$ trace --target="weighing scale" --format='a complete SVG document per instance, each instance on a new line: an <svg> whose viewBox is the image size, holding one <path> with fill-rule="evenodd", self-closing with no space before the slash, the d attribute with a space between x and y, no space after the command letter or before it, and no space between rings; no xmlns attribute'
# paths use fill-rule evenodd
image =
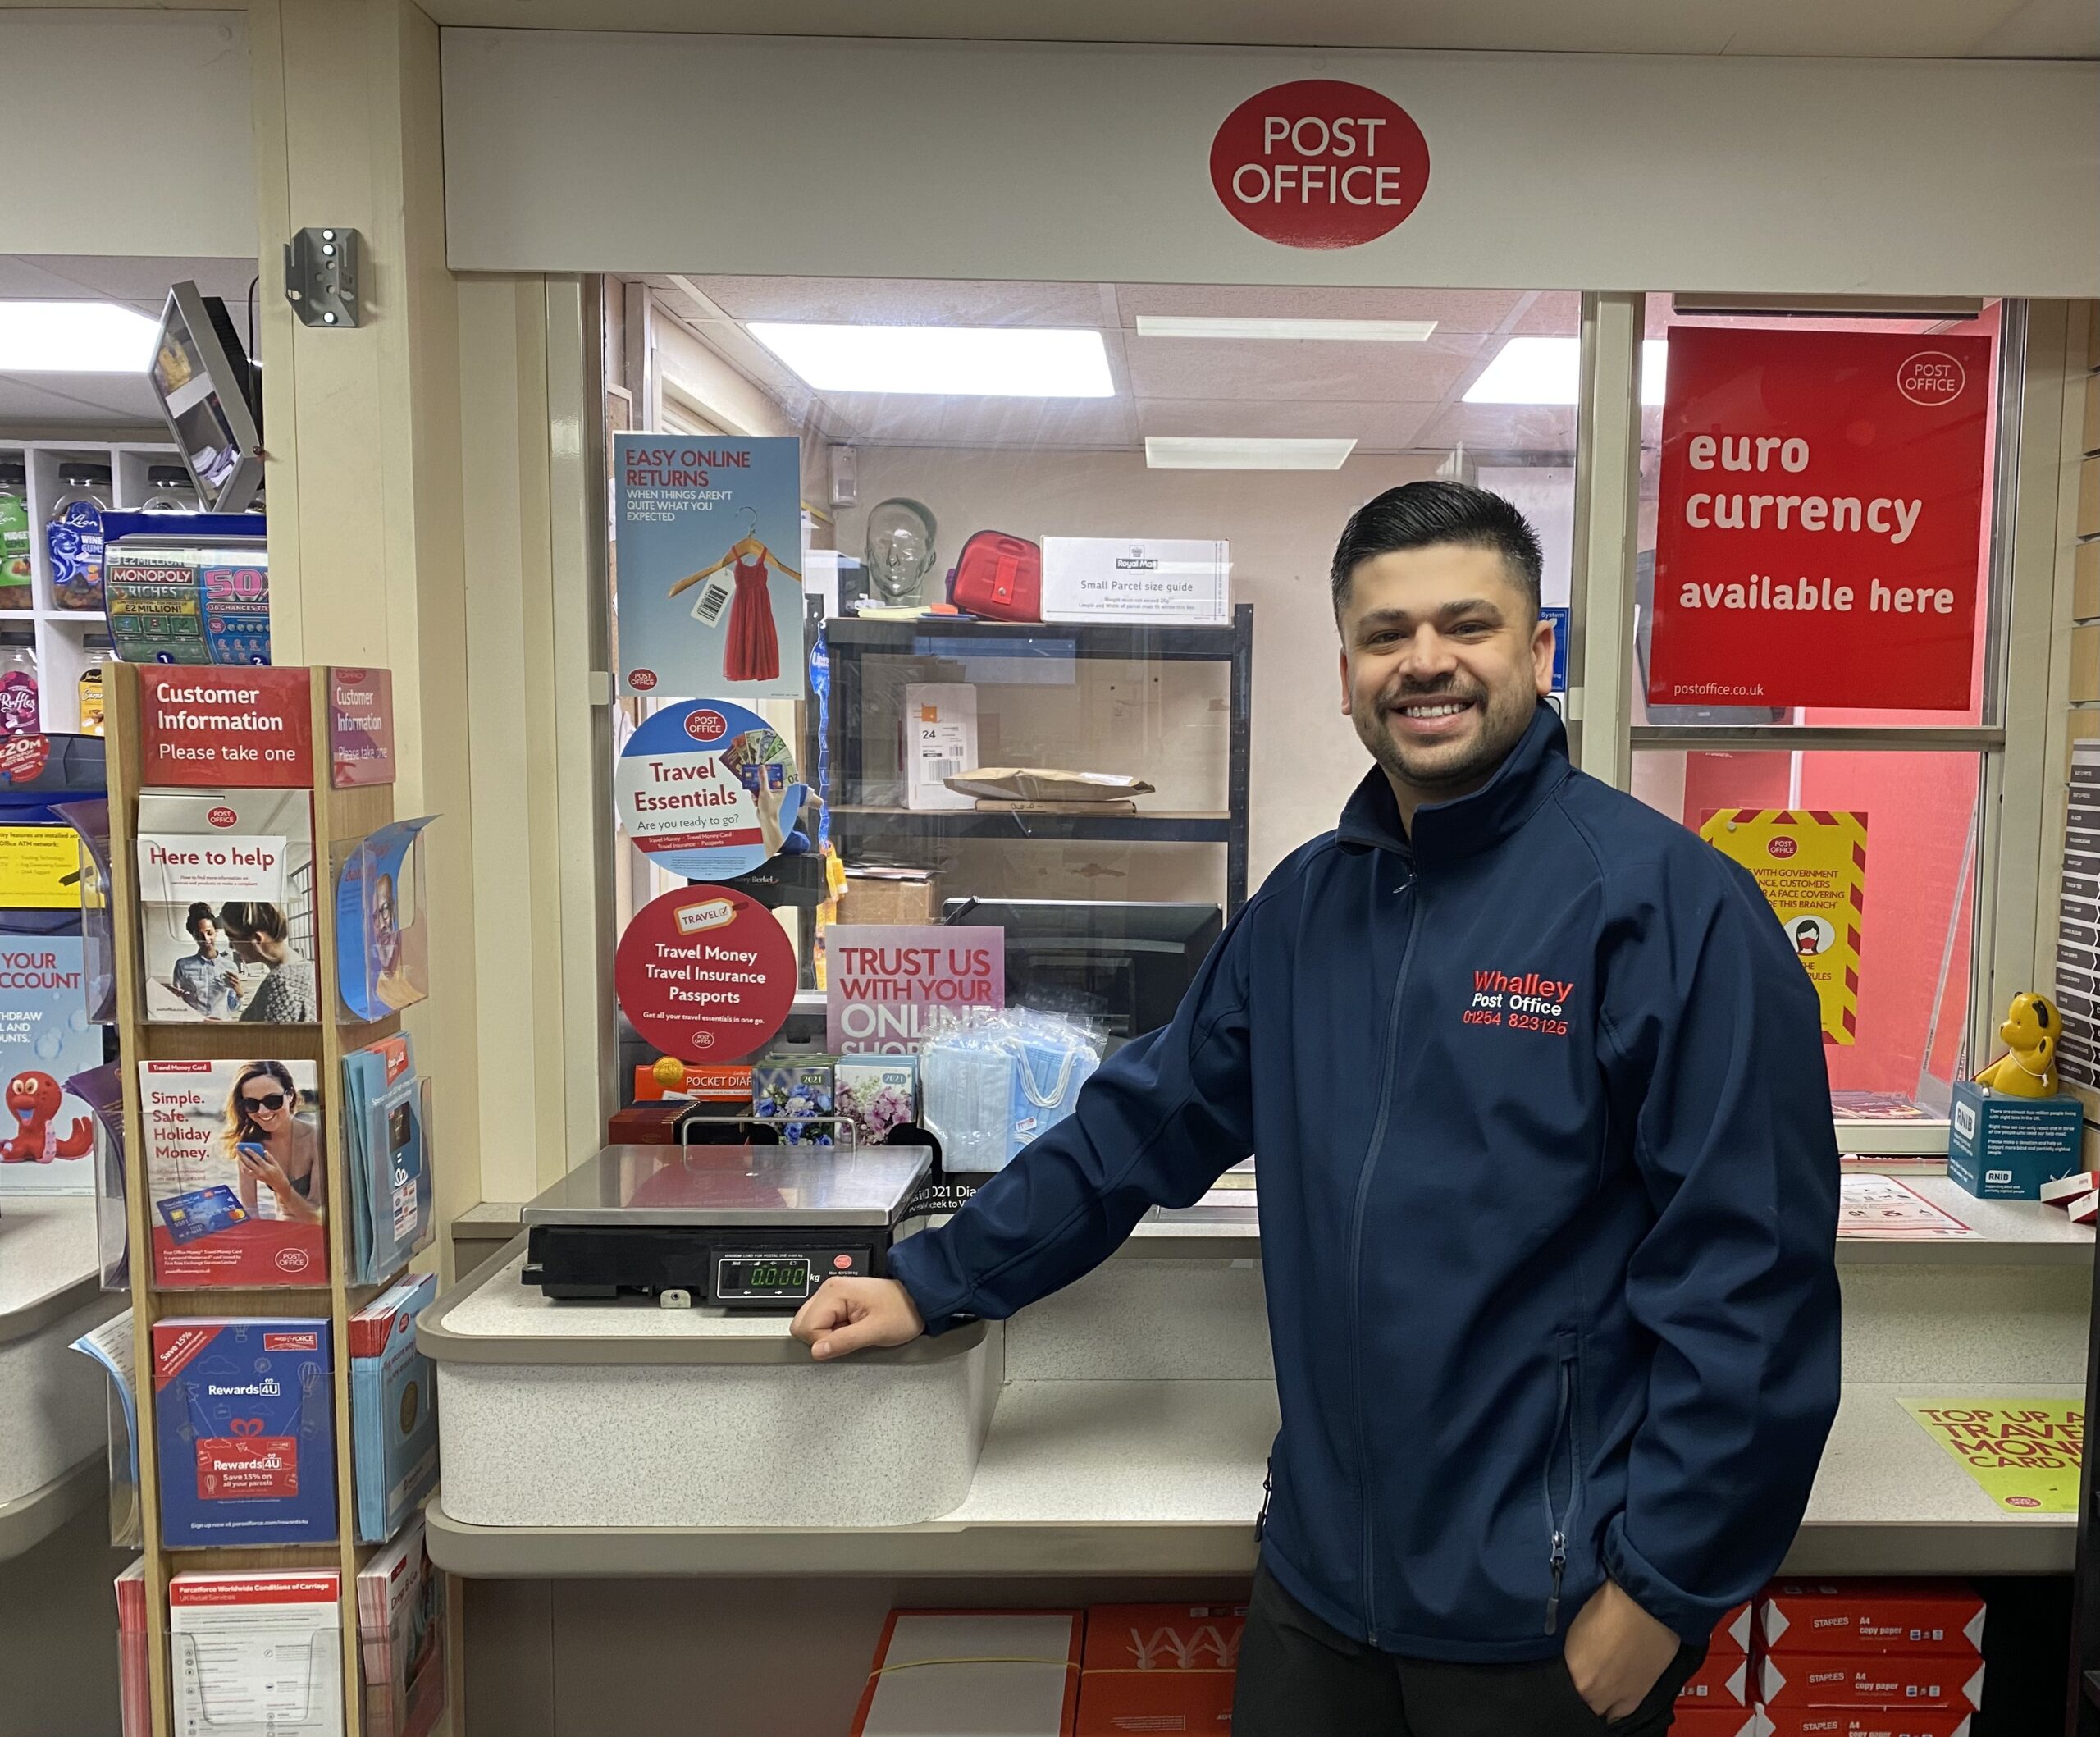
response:
<svg viewBox="0 0 2100 1737"><path fill-rule="evenodd" d="M551 1299L609 1300L628 1295L653 1296L665 1307L714 1305L733 1310L794 1310L829 1277L884 1276L895 1227L934 1159L925 1147L683 1146L610 1145L523 1209L529 1246L523 1278Z"/></svg>

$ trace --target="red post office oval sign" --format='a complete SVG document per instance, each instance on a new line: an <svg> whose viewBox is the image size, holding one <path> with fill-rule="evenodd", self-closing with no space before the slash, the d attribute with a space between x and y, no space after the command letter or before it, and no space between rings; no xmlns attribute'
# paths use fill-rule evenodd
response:
<svg viewBox="0 0 2100 1737"><path fill-rule="evenodd" d="M1390 98L1366 87L1340 80L1307 80L1274 86L1245 100L1226 117L1212 139L1210 173L1217 196L1236 220L1255 233L1279 245L1331 250L1361 245L1387 234L1413 213L1425 195L1430 166L1427 139L1412 117Z"/></svg>

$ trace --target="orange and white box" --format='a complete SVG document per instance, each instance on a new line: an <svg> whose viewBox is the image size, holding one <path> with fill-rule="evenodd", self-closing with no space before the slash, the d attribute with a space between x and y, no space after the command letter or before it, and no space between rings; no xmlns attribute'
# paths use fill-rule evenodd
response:
<svg viewBox="0 0 2100 1737"><path fill-rule="evenodd" d="M888 1617L851 1730L851 1737L969 1737L994 1729L1007 1737L1075 1737L1084 1616L1079 1610L986 1611L892 1611Z"/></svg>
<svg viewBox="0 0 2100 1737"><path fill-rule="evenodd" d="M1677 1701L1677 1716L1681 1721L1687 1712L1704 1707L1738 1708L1749 1707L1752 1701L1751 1662L1746 1655L1714 1649L1681 1689Z"/></svg>
<svg viewBox="0 0 2100 1737"><path fill-rule="evenodd" d="M1076 1737L1128 1737L1128 1734L1230 1733L1238 1654L1247 1611L1244 1606L1115 1605L1092 1607L1087 1613Z"/></svg>
<svg viewBox="0 0 2100 1737"><path fill-rule="evenodd" d="M1709 1657L1725 1652L1746 1657L1750 1653L1755 1628L1754 1602L1746 1600L1731 1609L1714 1630L1709 1641Z"/></svg>
<svg viewBox="0 0 2100 1737"><path fill-rule="evenodd" d="M1670 1737L1760 1737L1760 1715L1751 1708L1736 1707L1697 1707L1681 1703L1677 1707L1670 1730Z"/></svg>
<svg viewBox="0 0 2100 1737"><path fill-rule="evenodd" d="M1764 1708L1896 1708L1934 1707L1969 1711L1979 1710L1984 1671L1983 1662L1972 1655L1887 1654L1859 1657L1805 1654L1761 1658L1756 1672L1759 1699Z"/></svg>
<svg viewBox="0 0 2100 1737"><path fill-rule="evenodd" d="M1967 1712L1947 1709L1901 1708L1849 1710L1808 1707L1758 1712L1757 1737L1971 1737L1971 1716ZM1672 1737L1686 1737L1682 1714L1672 1730ZM1704 1734L1693 1732L1688 1737L1704 1737Z"/></svg>
<svg viewBox="0 0 2100 1737"><path fill-rule="evenodd" d="M1950 1581L1862 1579L1774 1582L1757 1603L1757 1630L1764 1652L1774 1654L1816 1653L1858 1655L1908 1652L1980 1656L1985 1615L1984 1601L1965 1584Z"/></svg>

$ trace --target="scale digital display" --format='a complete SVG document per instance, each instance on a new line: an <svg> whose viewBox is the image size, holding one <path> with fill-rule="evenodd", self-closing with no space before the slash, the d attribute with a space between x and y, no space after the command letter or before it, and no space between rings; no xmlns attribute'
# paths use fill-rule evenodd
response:
<svg viewBox="0 0 2100 1737"><path fill-rule="evenodd" d="M720 1256L717 1262L716 1297L720 1301L806 1297L810 1291L811 1259L806 1255L753 1255Z"/></svg>

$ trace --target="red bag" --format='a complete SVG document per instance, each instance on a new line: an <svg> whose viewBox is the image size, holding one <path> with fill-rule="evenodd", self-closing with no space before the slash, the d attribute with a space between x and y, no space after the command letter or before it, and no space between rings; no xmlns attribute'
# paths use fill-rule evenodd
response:
<svg viewBox="0 0 2100 1737"><path fill-rule="evenodd" d="M1038 545L1025 539L990 530L972 533L961 549L951 588L951 600L959 610L992 619L1032 622L1041 619L1042 553Z"/></svg>

